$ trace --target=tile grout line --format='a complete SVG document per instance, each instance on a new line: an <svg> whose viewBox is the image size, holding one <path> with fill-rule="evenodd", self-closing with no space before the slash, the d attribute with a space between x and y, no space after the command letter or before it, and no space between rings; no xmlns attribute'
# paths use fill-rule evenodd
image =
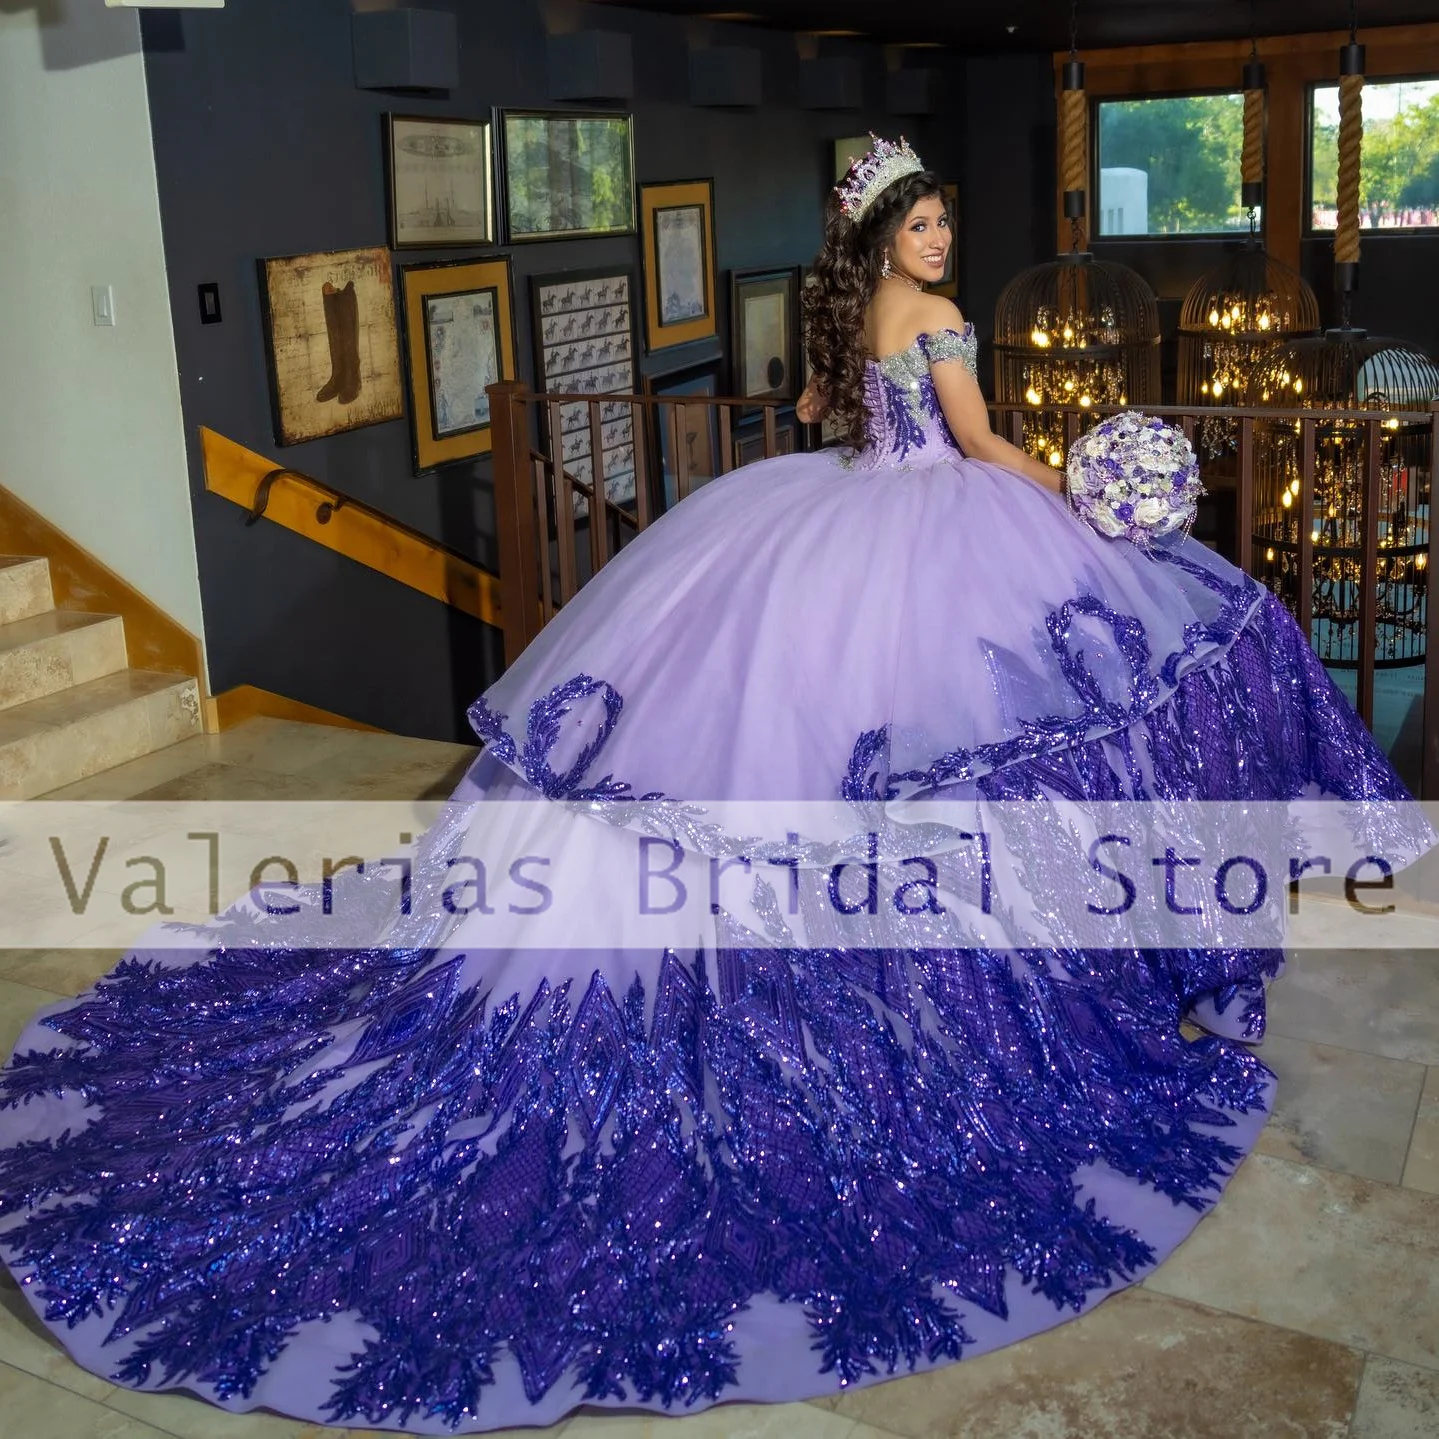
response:
<svg viewBox="0 0 1439 1439"><path fill-rule="evenodd" d="M1409 1187L1404 1185L1404 1177L1407 1172L1416 1132L1419 1117L1424 1105L1424 1098L1427 1091L1431 1066L1426 1066L1410 1127L1409 1135L1400 1172L1400 1187Z"/></svg>
<svg viewBox="0 0 1439 1439"><path fill-rule="evenodd" d="M162 1434L170 1435L172 1439L184 1439L184 1437L162 1427L134 1417L111 1407L109 1400L97 1400L55 1382L47 1377L18 1367L0 1358L0 1369L4 1369L46 1386L81 1403L113 1413L126 1420ZM75 1366L85 1372L82 1365Z"/></svg>
<svg viewBox="0 0 1439 1439"><path fill-rule="evenodd" d="M1345 1053L1357 1054L1394 1063L1415 1065L1425 1069L1439 1067L1439 1060L1432 1064L1425 1060L1401 1058L1354 1046L1287 1032L1274 1026L1272 1019L1266 1022L1266 1035L1301 1043L1307 1043L1338 1050ZM1263 1042L1257 1045L1244 1047L1263 1061ZM1234 1040L1229 1042L1242 1044L1243 1041Z"/></svg>

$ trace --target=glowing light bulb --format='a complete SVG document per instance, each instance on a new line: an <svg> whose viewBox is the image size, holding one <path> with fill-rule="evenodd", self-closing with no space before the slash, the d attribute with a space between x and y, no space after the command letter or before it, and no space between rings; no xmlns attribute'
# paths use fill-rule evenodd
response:
<svg viewBox="0 0 1439 1439"><path fill-rule="evenodd" d="M1227 330L1233 327L1233 319L1227 311L1221 318L1221 327Z"/></svg>
<svg viewBox="0 0 1439 1439"><path fill-rule="evenodd" d="M1258 322L1258 328L1262 331L1267 331L1270 327L1270 316L1266 313L1260 315Z"/></svg>
<svg viewBox="0 0 1439 1439"><path fill-rule="evenodd" d="M1074 333L1070 325L1066 324L1062 332L1063 339L1067 342L1071 341L1074 337Z"/></svg>
<svg viewBox="0 0 1439 1439"><path fill-rule="evenodd" d="M1201 384L1201 393L1206 394L1210 393L1210 387L1207 381Z"/></svg>
<svg viewBox="0 0 1439 1439"><path fill-rule="evenodd" d="M1048 343L1048 336L1046 332L1036 327L1032 332L1030 337L1033 344L1038 347L1045 347Z"/></svg>
<svg viewBox="0 0 1439 1439"><path fill-rule="evenodd" d="M1281 500L1282 504L1285 508L1291 508L1293 501L1293 495L1287 488L1282 494Z"/></svg>
<svg viewBox="0 0 1439 1439"><path fill-rule="evenodd" d="M1317 543L1320 538L1321 531L1317 528L1312 531L1311 538L1312 542Z"/></svg>
<svg viewBox="0 0 1439 1439"><path fill-rule="evenodd" d="M1081 395L1079 399L1079 404L1081 408L1089 408L1093 402L1091 398L1087 393Z"/></svg>
<svg viewBox="0 0 1439 1439"><path fill-rule="evenodd" d="M1267 548L1265 555L1266 561L1272 562L1275 557L1275 551L1271 548Z"/></svg>
<svg viewBox="0 0 1439 1439"><path fill-rule="evenodd" d="M1126 406L1128 402L1126 394L1121 393L1118 403L1122 406Z"/></svg>
<svg viewBox="0 0 1439 1439"><path fill-rule="evenodd" d="M1048 461L1051 466L1055 468L1060 468L1063 463L1063 457L1059 450L1055 449L1050 451L1048 457Z"/></svg>
<svg viewBox="0 0 1439 1439"><path fill-rule="evenodd" d="M1224 389L1224 383L1220 380L1216 380L1213 386L1212 394L1216 397L1221 395Z"/></svg>
<svg viewBox="0 0 1439 1439"><path fill-rule="evenodd" d="M1392 430L1397 430L1399 427L1399 422L1396 418L1392 417L1385 422L1385 428Z"/></svg>
<svg viewBox="0 0 1439 1439"><path fill-rule="evenodd" d="M1208 317L1208 321L1211 326L1218 326L1220 319L1219 313L1217 309L1212 308L1209 313Z"/></svg>
<svg viewBox="0 0 1439 1439"><path fill-rule="evenodd" d="M1038 406L1041 401L1041 396L1035 388L1032 386L1025 391L1025 398L1027 402L1033 406Z"/></svg>
<svg viewBox="0 0 1439 1439"><path fill-rule="evenodd" d="M1063 382L1063 387L1066 392L1072 392L1075 388L1075 382L1072 378L1068 378Z"/></svg>
<svg viewBox="0 0 1439 1439"><path fill-rule="evenodd" d="M1415 566L1416 570L1425 570L1427 567L1427 554L1421 553L1415 557Z"/></svg>
<svg viewBox="0 0 1439 1439"><path fill-rule="evenodd" d="M1301 482L1299 478L1296 478L1292 480L1289 488L1291 493L1297 496L1301 487Z"/></svg>
<svg viewBox="0 0 1439 1439"><path fill-rule="evenodd" d="M1303 389L1303 382L1301 378L1295 377L1293 380L1292 388L1296 394L1301 393Z"/></svg>

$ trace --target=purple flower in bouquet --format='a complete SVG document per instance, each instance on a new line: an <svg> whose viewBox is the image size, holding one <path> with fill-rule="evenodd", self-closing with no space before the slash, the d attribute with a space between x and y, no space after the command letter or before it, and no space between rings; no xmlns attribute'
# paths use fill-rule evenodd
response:
<svg viewBox="0 0 1439 1439"><path fill-rule="evenodd" d="M1078 439L1068 454L1066 472L1071 505L1100 535L1127 539L1143 547L1187 533L1195 518L1198 497L1203 493L1195 452L1182 432L1158 419L1136 411L1126 411L1102 421Z"/></svg>

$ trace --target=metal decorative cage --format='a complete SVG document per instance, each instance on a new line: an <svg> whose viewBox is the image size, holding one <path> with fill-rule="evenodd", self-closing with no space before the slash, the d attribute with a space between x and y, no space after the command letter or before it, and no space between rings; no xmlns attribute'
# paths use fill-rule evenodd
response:
<svg viewBox="0 0 1439 1439"><path fill-rule="evenodd" d="M1088 252L1075 252L1026 270L1009 282L997 301L994 335L997 401L1028 406L1022 433L1026 450L1058 467L1064 459L1063 417L1056 412L1060 407L1157 403L1160 398L1158 307L1153 291L1136 272L1119 264L1097 261Z"/></svg>
<svg viewBox="0 0 1439 1439"><path fill-rule="evenodd" d="M1293 418L1256 427L1253 530L1256 573L1298 615L1302 551L1308 551L1312 583L1309 607L1312 643L1324 663L1340 668L1359 668L1366 627L1376 669L1418 664L1426 657L1427 573L1434 454L1431 407L1439 398L1439 363L1399 342L1347 328L1275 345L1256 370L1253 385L1255 406L1316 411L1312 428ZM1362 580L1365 550L1372 529L1374 594ZM1303 483L1306 445L1312 447L1312 494L1306 507ZM1375 411L1375 420L1328 418L1333 411Z"/></svg>
<svg viewBox="0 0 1439 1439"><path fill-rule="evenodd" d="M1253 238L1196 281L1184 298L1179 325L1177 403L1206 404L1244 407L1256 402L1252 383L1267 354L1283 339L1314 334L1320 325L1317 298L1303 276L1271 257Z"/></svg>

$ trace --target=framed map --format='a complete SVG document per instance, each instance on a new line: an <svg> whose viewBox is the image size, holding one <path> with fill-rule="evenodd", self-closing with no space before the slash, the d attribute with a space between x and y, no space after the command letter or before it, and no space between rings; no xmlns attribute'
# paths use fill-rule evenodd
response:
<svg viewBox="0 0 1439 1439"><path fill-rule="evenodd" d="M259 276L276 443L289 445L403 417L404 409L390 253L383 248L316 253L259 260Z"/></svg>
<svg viewBox="0 0 1439 1439"><path fill-rule="evenodd" d="M492 439L488 385L516 377L515 347L510 264L504 257L490 260L407 266L401 272L415 468L416 474L491 451Z"/></svg>
<svg viewBox="0 0 1439 1439"><path fill-rule="evenodd" d="M645 296L645 337L647 351L652 352L716 335L714 211L712 180L646 184L640 190Z"/></svg>
<svg viewBox="0 0 1439 1439"><path fill-rule="evenodd" d="M531 277L538 387L543 392L595 395L635 393L635 278L629 267L617 266ZM635 433L630 404L614 401L601 406L601 468L606 495L616 505L633 505L636 496ZM572 403L561 406L561 451L565 470L587 484L593 483L595 469L588 403ZM576 515L588 513L582 496L576 498Z"/></svg>
<svg viewBox="0 0 1439 1439"><path fill-rule="evenodd" d="M488 244L494 240L494 220L490 122L387 114L384 119L391 247L396 248Z"/></svg>

